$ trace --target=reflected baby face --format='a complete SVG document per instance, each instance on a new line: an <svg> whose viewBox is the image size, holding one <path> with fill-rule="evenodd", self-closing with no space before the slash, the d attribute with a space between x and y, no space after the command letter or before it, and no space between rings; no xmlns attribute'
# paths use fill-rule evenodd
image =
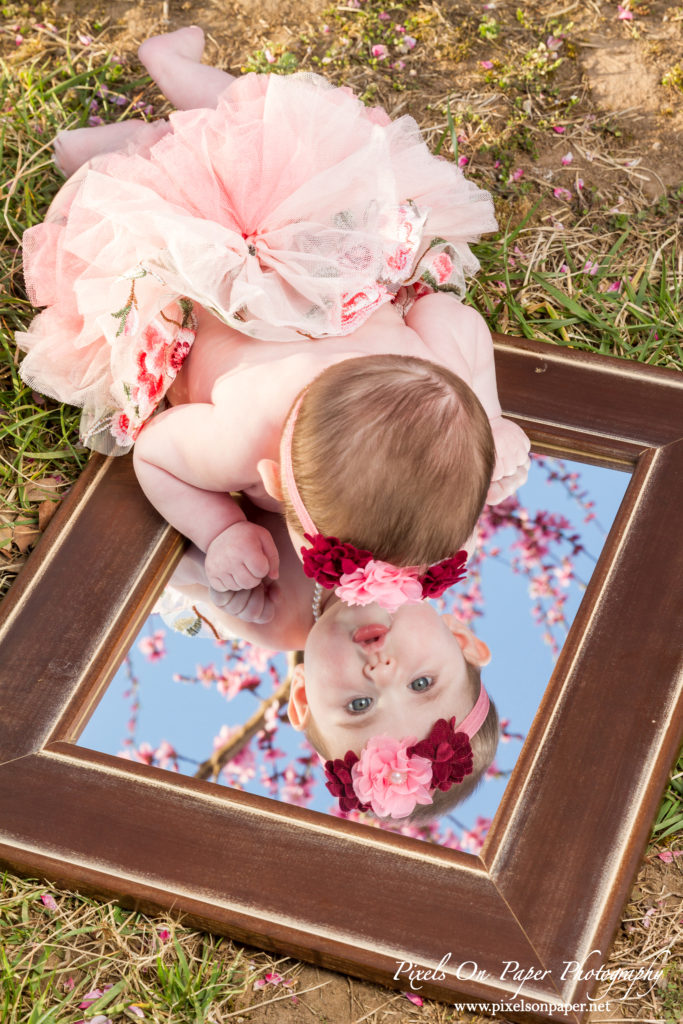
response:
<svg viewBox="0 0 683 1024"><path fill-rule="evenodd" d="M349 749L358 753L372 735L425 738L436 720L454 716L459 723L471 709L474 701L468 681L466 658L475 664L485 664L489 657L488 648L452 616L442 616L429 604L404 605L393 615L375 604L354 608L339 602L329 607L310 633L305 648L305 667L295 673L290 701L290 718L295 728L307 729L313 720L331 758L343 757Z"/></svg>

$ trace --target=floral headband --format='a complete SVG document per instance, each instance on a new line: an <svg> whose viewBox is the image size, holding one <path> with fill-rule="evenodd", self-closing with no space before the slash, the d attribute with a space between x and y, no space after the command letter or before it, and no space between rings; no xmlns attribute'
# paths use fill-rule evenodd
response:
<svg viewBox="0 0 683 1024"><path fill-rule="evenodd" d="M482 684L475 706L456 729L455 718L438 720L424 740L418 742L412 737L401 740L388 736L370 737L359 757L350 749L343 759L327 760L324 765L327 790L337 798L342 812L372 810L377 817L399 819L409 816L417 804L432 804L432 792L437 789L444 791L461 782L473 771L473 755L470 741L486 719L490 704L488 694Z"/></svg>
<svg viewBox="0 0 683 1024"><path fill-rule="evenodd" d="M311 546L301 548L304 573L326 589L335 588L335 594L347 604L360 606L375 602L392 614L405 603L418 603L427 597L438 597L453 584L464 578L467 552L463 550L431 566L422 574L416 566L400 567L375 559L370 551L357 548L336 538L319 534L304 505L295 483L291 455L293 430L303 396L300 396L283 431L283 464L285 480L290 499L304 531L304 536Z"/></svg>

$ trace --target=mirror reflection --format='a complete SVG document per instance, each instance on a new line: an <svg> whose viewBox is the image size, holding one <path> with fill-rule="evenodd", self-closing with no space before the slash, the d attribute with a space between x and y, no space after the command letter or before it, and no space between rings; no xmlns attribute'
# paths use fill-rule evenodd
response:
<svg viewBox="0 0 683 1024"><path fill-rule="evenodd" d="M297 652L249 642L259 638L259 626L234 620L213 605L197 579L191 555L185 559L144 626L79 740L82 745L327 813L342 815L476 854L482 844L627 485L628 474L534 454L527 484L499 505L486 507L480 520L476 550L467 563L467 576L434 601L403 605L393 614L372 604L356 608L323 598L320 618L307 640L304 664ZM474 771L433 798L421 808L419 760L411 784L418 797L411 815L402 817L400 802L342 809L345 793L372 796L372 767L363 780L363 753L372 737L399 735L413 741L403 746L410 760L431 753L420 744L437 720L455 716L456 731L476 709L480 680L497 710L499 728L489 708L472 741ZM354 786L335 799L326 787L322 759L342 759L350 749L361 756ZM378 740L373 753L399 772L413 770L399 759ZM302 575L302 590L292 595L291 608L311 599L312 582ZM299 633L285 625L281 647L304 647ZM449 761L457 774L459 755Z"/></svg>

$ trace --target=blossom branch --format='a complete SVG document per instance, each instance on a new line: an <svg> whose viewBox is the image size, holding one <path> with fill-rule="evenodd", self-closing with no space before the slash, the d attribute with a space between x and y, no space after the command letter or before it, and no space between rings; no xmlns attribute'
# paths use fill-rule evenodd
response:
<svg viewBox="0 0 683 1024"><path fill-rule="evenodd" d="M237 732L233 734L227 742L215 750L211 756L201 764L193 776L199 779L217 778L223 766L229 762L243 749L256 733L263 728L268 710L276 703L278 710L288 701L293 671L296 664L301 657L300 652L294 652L288 655L288 672L285 679L271 696L262 702L254 713Z"/></svg>

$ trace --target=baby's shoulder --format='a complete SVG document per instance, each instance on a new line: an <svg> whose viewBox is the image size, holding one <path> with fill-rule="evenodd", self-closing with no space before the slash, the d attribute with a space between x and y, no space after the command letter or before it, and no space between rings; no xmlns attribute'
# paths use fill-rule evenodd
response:
<svg viewBox="0 0 683 1024"><path fill-rule="evenodd" d="M217 408L239 409L246 417L252 417L262 411L267 411L269 418L283 418L298 395L317 375L339 358L331 348L308 343L307 347L301 347L296 344L280 343L259 351L250 351L249 356L216 377L212 387L211 400Z"/></svg>

